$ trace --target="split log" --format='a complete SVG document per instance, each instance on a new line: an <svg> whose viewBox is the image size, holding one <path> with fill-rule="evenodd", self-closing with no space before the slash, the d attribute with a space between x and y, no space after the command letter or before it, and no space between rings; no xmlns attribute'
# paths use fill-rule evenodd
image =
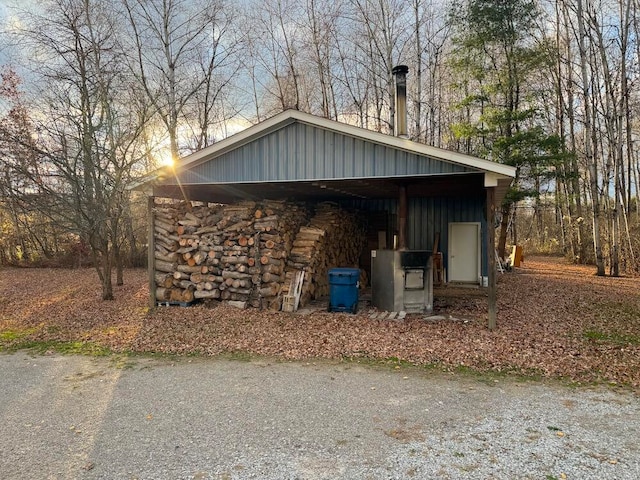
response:
<svg viewBox="0 0 640 480"><path fill-rule="evenodd" d="M286 253L282 250L277 249L273 248L275 249L262 249L261 251L261 255L279 259L282 258L286 257Z"/></svg>
<svg viewBox="0 0 640 480"><path fill-rule="evenodd" d="M193 292L194 298L203 299L216 299L220 298L221 293L219 289L216 289L212 290L207 290L197 291Z"/></svg>
<svg viewBox="0 0 640 480"><path fill-rule="evenodd" d="M306 240L296 239L293 243L294 248L295 247L315 247L319 244L317 240Z"/></svg>
<svg viewBox="0 0 640 480"><path fill-rule="evenodd" d="M179 220L178 223L179 225L185 227L185 229L183 230L187 231L188 230L186 227L199 227L200 225L200 221L198 220L182 219L184 220Z"/></svg>
<svg viewBox="0 0 640 480"><path fill-rule="evenodd" d="M223 281L224 280L222 276L211 274L203 274L195 273L191 275L190 280L195 283L208 282L215 282L219 283Z"/></svg>
<svg viewBox="0 0 640 480"><path fill-rule="evenodd" d="M248 302L242 301L227 301L228 305L241 309L246 309L247 303Z"/></svg>
<svg viewBox="0 0 640 480"><path fill-rule="evenodd" d="M273 244L280 244L284 243L284 240L282 236L278 234L274 234L262 233L260 235L260 240L265 241L271 241L275 243Z"/></svg>
<svg viewBox="0 0 640 480"><path fill-rule="evenodd" d="M231 232L239 232L245 229L253 222L249 221L240 221L226 228L226 231Z"/></svg>
<svg viewBox="0 0 640 480"><path fill-rule="evenodd" d="M181 301L186 302L188 303L193 301L195 297L195 292L196 291L188 289L190 290L183 290L181 296Z"/></svg>
<svg viewBox="0 0 640 480"><path fill-rule="evenodd" d="M266 217L258 221L254 222L254 228L259 231L263 230L268 232L272 230L277 230L279 225L277 220L266 220L273 217Z"/></svg>
<svg viewBox="0 0 640 480"><path fill-rule="evenodd" d="M156 217L154 222L154 226L160 228L165 231L169 233L171 233L175 232L176 228L176 226L172 223L167 221L163 221L162 219Z"/></svg>
<svg viewBox="0 0 640 480"><path fill-rule="evenodd" d="M177 280L183 280L190 279L190 274L186 272L177 271L177 269L173 274L173 278Z"/></svg>
<svg viewBox="0 0 640 480"><path fill-rule="evenodd" d="M155 296L157 301L169 301L171 289L170 288L158 287L160 288L156 288Z"/></svg>
<svg viewBox="0 0 640 480"><path fill-rule="evenodd" d="M283 265L283 261L281 259L273 258L269 256L264 255L260 257L260 263L263 265L274 265L279 266Z"/></svg>
<svg viewBox="0 0 640 480"><path fill-rule="evenodd" d="M261 271L262 273L266 273L281 274L283 270L283 263L281 262L278 264L267 264L262 266Z"/></svg>
<svg viewBox="0 0 640 480"><path fill-rule="evenodd" d="M178 265L174 262L169 262L160 260L156 260L155 263L155 269L161 272L172 273L176 270L177 266Z"/></svg>
<svg viewBox="0 0 640 480"><path fill-rule="evenodd" d="M263 284L259 290L259 294L263 297L271 297L275 296L279 293L281 286L281 284L277 283L271 283L265 285Z"/></svg>
<svg viewBox="0 0 640 480"><path fill-rule="evenodd" d="M194 232L195 235L201 236L205 234L216 233L217 233L221 230L215 225L208 225L210 226L206 226L199 229Z"/></svg>
<svg viewBox="0 0 640 480"><path fill-rule="evenodd" d="M247 273L243 273L232 271L227 270L223 270L222 274L222 278L227 279L246 279L251 278L251 275Z"/></svg>
<svg viewBox="0 0 640 480"><path fill-rule="evenodd" d="M195 252L192 257L196 265L201 265L208 256L208 253L204 251L198 250L200 251Z"/></svg>
<svg viewBox="0 0 640 480"><path fill-rule="evenodd" d="M158 260L164 261L169 263L173 263L177 262L178 258L178 253L174 252L173 252L166 254L162 254L162 253L156 251L154 254L155 259Z"/></svg>
<svg viewBox="0 0 640 480"><path fill-rule="evenodd" d="M224 256L219 260L224 264L248 264L249 260L250 259L246 256Z"/></svg>
<svg viewBox="0 0 640 480"><path fill-rule="evenodd" d="M248 297L251 293L250 289L232 287L228 289L228 291L235 294Z"/></svg>
<svg viewBox="0 0 640 480"><path fill-rule="evenodd" d="M181 264L182 265L177 265L176 270L181 272L190 273L207 273L208 271L208 267L206 266L192 266Z"/></svg>
<svg viewBox="0 0 640 480"><path fill-rule="evenodd" d="M283 283L285 281L285 277L283 276L267 272L262 275L262 281L266 283L270 283L275 282Z"/></svg>
<svg viewBox="0 0 640 480"><path fill-rule="evenodd" d="M194 283L188 280L179 280L176 286L178 286L183 289L186 289L195 288L195 287Z"/></svg>
<svg viewBox="0 0 640 480"><path fill-rule="evenodd" d="M170 288L172 285L173 278L171 274L162 272L155 272L155 282L157 286L165 288Z"/></svg>

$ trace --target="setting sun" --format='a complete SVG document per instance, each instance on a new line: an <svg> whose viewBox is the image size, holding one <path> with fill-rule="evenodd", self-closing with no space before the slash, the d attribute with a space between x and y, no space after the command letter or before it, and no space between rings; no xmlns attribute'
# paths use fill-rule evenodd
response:
<svg viewBox="0 0 640 480"><path fill-rule="evenodd" d="M164 150L160 153L159 158L159 162L160 166L165 167L169 167L173 168L175 165L175 161L169 150Z"/></svg>

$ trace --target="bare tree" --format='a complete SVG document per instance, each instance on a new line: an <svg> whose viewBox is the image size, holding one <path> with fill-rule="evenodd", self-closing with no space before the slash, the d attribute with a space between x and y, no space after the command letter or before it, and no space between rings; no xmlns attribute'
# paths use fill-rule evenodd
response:
<svg viewBox="0 0 640 480"><path fill-rule="evenodd" d="M96 4L87 0L50 0L43 6L43 14L29 16L25 29L19 33L37 57L37 66L32 73L40 82L37 130L37 140L17 136L11 141L30 149L36 161L22 165L15 173L28 178L32 186L27 199L42 213L64 224L88 243L102 286L102 299L113 299L112 268L119 260L118 247L121 234L123 197L137 158L134 152L141 126L133 120L137 114L129 109L127 87L130 83L123 74L121 67L124 63L119 42L120 32L112 10L106 4Z"/></svg>
<svg viewBox="0 0 640 480"><path fill-rule="evenodd" d="M408 35L410 31L410 10L406 8L407 4L399 0L349 0L351 5L351 20L355 34L354 41L356 48L356 57L351 61L362 63L363 69L367 73L368 89L370 93L367 111L371 110L375 112L373 116L373 128L378 131L392 132L395 120L395 93L392 69L397 64L402 63L404 51L408 42Z"/></svg>
<svg viewBox="0 0 640 480"><path fill-rule="evenodd" d="M304 10L299 2L292 0L268 0L255 3L247 16L247 22L251 27L251 51L255 56L251 65L253 73L254 95L262 97L262 108L267 116L288 109L311 111L312 93L306 90L306 76L308 72L305 58L302 26L304 22Z"/></svg>
<svg viewBox="0 0 640 480"><path fill-rule="evenodd" d="M168 138L171 155L174 160L180 157L183 130L191 123L196 140L194 147L200 148L213 142L210 128L223 93L237 70L236 53L238 42L227 13L227 8L223 0L123 0L130 28L130 40L134 54L130 62L131 68L147 96L148 101L154 108Z"/></svg>

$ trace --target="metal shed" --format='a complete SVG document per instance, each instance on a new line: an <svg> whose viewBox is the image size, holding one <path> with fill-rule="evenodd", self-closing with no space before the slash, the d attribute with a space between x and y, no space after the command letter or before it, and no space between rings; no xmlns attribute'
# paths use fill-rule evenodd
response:
<svg viewBox="0 0 640 480"><path fill-rule="evenodd" d="M152 196L225 203L249 199L290 199L313 202L330 200L354 208L386 224L391 233L399 234L401 246L411 249L431 249L436 235L440 237L440 248L450 280L481 282L486 278L491 288L495 259L493 253L494 229L486 226L492 225L495 206L500 203L515 175L513 167L387 135L294 110L288 110L182 159L174 170L167 169L152 182ZM477 261L476 278L469 278L465 268L469 257L460 264L451 249L468 248L470 236L478 235L475 257Z"/></svg>

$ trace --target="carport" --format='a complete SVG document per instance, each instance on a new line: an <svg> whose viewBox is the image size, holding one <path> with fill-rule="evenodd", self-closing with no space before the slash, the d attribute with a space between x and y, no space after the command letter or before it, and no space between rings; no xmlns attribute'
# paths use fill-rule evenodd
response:
<svg viewBox="0 0 640 480"><path fill-rule="evenodd" d="M513 167L391 136L293 110L288 110L184 158L173 170L166 169L151 182L151 196L219 203L230 203L242 200L285 199L308 202L333 201L347 208L356 209L368 218L372 228L369 244L375 248L378 239L401 248L431 250L436 236L440 239L440 247L448 280L489 285L490 327L495 321L495 274L494 233L494 213L516 173ZM465 238L477 230L478 239L474 247L465 247Z"/></svg>

